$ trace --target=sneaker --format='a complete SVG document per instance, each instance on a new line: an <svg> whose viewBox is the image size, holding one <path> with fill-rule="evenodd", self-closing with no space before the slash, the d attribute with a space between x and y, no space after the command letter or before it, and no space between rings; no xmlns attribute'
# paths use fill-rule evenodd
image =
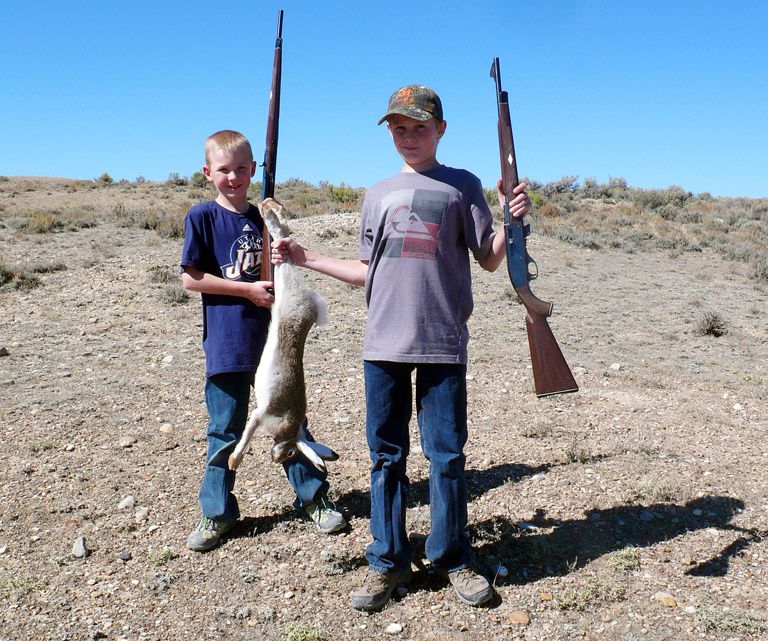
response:
<svg viewBox="0 0 768 641"><path fill-rule="evenodd" d="M456 593L460 601L471 606L479 606L489 601L493 595L493 589L488 580L468 567L464 567L448 573L448 578Z"/></svg>
<svg viewBox="0 0 768 641"><path fill-rule="evenodd" d="M314 501L304 506L303 510L307 517L314 522L317 530L323 533L331 533L339 531L348 526L347 522L343 515L335 509L335 505L330 501L325 493L317 496Z"/></svg>
<svg viewBox="0 0 768 641"><path fill-rule="evenodd" d="M221 541L222 536L232 528L236 521L221 521L203 516L194 530L189 536L187 540L187 548L194 551L202 552L210 550L216 547Z"/></svg>
<svg viewBox="0 0 768 641"><path fill-rule="evenodd" d="M351 593L350 602L353 608L370 612L379 610L385 606L390 599L395 588L408 583L411 577L410 571L383 573L373 571L369 569L364 582L362 586Z"/></svg>

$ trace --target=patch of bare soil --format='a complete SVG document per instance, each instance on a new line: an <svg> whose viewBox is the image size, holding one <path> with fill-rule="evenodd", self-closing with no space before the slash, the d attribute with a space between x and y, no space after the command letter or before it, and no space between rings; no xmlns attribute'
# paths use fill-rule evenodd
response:
<svg viewBox="0 0 768 641"><path fill-rule="evenodd" d="M327 298L331 323L311 332L305 356L312 433L342 454L331 466L332 497L352 523L349 532L323 537L293 511L291 491L280 466L270 463L268 437L257 437L238 474L243 521L222 547L203 555L186 551L185 539L198 518L197 495L206 447L199 300L173 303L158 272L176 272L182 243L144 230L102 223L94 228L40 235L0 229L0 257L15 265L44 260L67 265L67 269L41 275L42 285L32 290L0 290L0 641L252 639L359 640L600 640L765 639L768 635L768 407L768 294L747 277L746 268L706 252L679 255L584 250L533 235L530 248L543 274L532 286L539 297L556 301L551 325L582 389L576 394L539 400L533 395L523 308L516 303L505 273L475 273L476 308L471 323L469 382L470 441L467 448L470 530L479 565L495 580L497 597L489 608L472 609L459 603L449 588L422 565L409 589L378 614L368 615L351 610L347 596L365 574L364 549L368 539L368 454L365 441L361 345L366 313L362 291L307 272L306 277ZM357 216L343 214L292 220L296 237L336 256L356 256ZM412 427L410 531L429 531L428 469ZM696 331L705 311L717 313L728 331L719 338ZM72 547L82 536L89 555L76 558Z"/></svg>

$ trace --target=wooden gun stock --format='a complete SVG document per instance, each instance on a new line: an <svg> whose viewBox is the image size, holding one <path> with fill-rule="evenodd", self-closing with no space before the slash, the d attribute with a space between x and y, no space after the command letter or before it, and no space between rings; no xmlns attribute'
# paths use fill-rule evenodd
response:
<svg viewBox="0 0 768 641"><path fill-rule="evenodd" d="M527 309L526 323L533 374L535 393L539 397L578 391L577 384L547 321L545 316L533 313Z"/></svg>
<svg viewBox="0 0 768 641"><path fill-rule="evenodd" d="M504 223L508 274L515 290L526 309L526 323L536 395L540 397L578 391L578 386L546 319L552 314L553 304L538 298L530 291L529 282L538 275L538 268L532 276L530 268L537 265L527 252L526 243L529 227L519 218L510 215L509 202L513 190L519 183L507 92L502 90L499 59L495 57L491 69L491 77L495 79L498 111L498 130L502 177L502 190L504 194Z"/></svg>
<svg viewBox="0 0 768 641"><path fill-rule="evenodd" d="M282 55L282 36L283 10L280 10L278 16L277 34L276 38L266 138L266 142L263 165L262 192L262 200L274 197L279 125ZM264 223L262 234L261 267L260 279L267 282L272 279L271 256L271 240L266 223Z"/></svg>

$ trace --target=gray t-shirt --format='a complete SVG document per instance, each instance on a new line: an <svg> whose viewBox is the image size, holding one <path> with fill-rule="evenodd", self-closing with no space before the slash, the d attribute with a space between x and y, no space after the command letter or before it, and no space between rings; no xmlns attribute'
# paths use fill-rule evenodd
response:
<svg viewBox="0 0 768 641"><path fill-rule="evenodd" d="M359 243L361 260L370 261L365 288L368 313L363 352L364 360L418 363L467 363L468 323L473 307L469 255L469 251L479 260L487 256L491 249L492 215L484 197L480 179L464 170L441 166L423 173L402 172L368 189L362 211Z"/></svg>

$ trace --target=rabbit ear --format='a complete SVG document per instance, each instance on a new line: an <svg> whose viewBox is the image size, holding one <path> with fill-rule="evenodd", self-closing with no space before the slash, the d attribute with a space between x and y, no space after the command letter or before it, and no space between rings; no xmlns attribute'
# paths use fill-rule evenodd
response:
<svg viewBox="0 0 768 641"><path fill-rule="evenodd" d="M322 458L312 449L307 441L299 440L295 443L299 450L317 469L323 472L328 471Z"/></svg>
<svg viewBox="0 0 768 641"><path fill-rule="evenodd" d="M314 451L320 458L326 461L333 461L338 460L339 456L336 452L329 447L321 443L316 442L304 441L307 447Z"/></svg>

